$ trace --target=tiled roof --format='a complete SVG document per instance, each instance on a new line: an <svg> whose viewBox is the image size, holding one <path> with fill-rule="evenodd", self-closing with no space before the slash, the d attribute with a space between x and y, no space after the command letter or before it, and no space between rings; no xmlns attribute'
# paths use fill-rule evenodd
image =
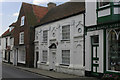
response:
<svg viewBox="0 0 120 80"><path fill-rule="evenodd" d="M6 37L5 36L10 34L9 29L7 29L2 35L2 37Z"/></svg>
<svg viewBox="0 0 120 80"><path fill-rule="evenodd" d="M17 22L13 23L8 27L14 26L15 28L16 23Z"/></svg>
<svg viewBox="0 0 120 80"><path fill-rule="evenodd" d="M85 11L85 3L83 2L69 2L65 3L61 5L55 7L48 11L48 12L41 20L39 24L38 23L36 27L40 25L55 21L60 19L64 19L63 18L71 16Z"/></svg>
<svg viewBox="0 0 120 80"><path fill-rule="evenodd" d="M6 30L2 35L2 37L10 36L13 32L14 31L14 27L9 33L9 29Z"/></svg>
<svg viewBox="0 0 120 80"><path fill-rule="evenodd" d="M27 3L22 2L24 3L22 4L24 8L24 11L25 13L29 24L34 25L39 22L40 22L41 18L43 18L44 14L45 16L48 11L47 7L44 7L31 4Z"/></svg>
<svg viewBox="0 0 120 80"><path fill-rule="evenodd" d="M40 19L44 17L45 14L46 16L46 14L48 11L49 10L45 7L38 6L34 5L32 5L35 16L36 15L38 23L39 21L40 23Z"/></svg>

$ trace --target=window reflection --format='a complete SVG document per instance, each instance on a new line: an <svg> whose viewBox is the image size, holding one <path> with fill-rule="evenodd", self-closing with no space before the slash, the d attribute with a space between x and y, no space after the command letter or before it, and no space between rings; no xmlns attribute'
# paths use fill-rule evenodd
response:
<svg viewBox="0 0 120 80"><path fill-rule="evenodd" d="M114 29L116 30L111 30L108 34L108 70L119 71L120 71L120 36L119 32L120 34L120 29Z"/></svg>

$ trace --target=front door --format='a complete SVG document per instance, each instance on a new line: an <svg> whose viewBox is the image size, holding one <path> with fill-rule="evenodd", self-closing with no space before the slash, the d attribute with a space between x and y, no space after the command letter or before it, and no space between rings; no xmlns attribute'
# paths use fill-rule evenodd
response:
<svg viewBox="0 0 120 80"><path fill-rule="evenodd" d="M56 68L55 69L56 57L56 53L54 52L52 52L52 69L55 70Z"/></svg>
<svg viewBox="0 0 120 80"><path fill-rule="evenodd" d="M10 50L8 53L8 63L10 63Z"/></svg>
<svg viewBox="0 0 120 80"><path fill-rule="evenodd" d="M93 73L97 73L99 65L98 61L99 63L99 58L97 54L99 45L99 36L97 35L93 36L91 38L91 44L92 50L91 48L92 56L92 60L91 58L92 62L92 65L91 70Z"/></svg>
<svg viewBox="0 0 120 80"><path fill-rule="evenodd" d="M38 67L37 64L39 57L39 52L36 52L36 61L35 65L36 63L36 69Z"/></svg>

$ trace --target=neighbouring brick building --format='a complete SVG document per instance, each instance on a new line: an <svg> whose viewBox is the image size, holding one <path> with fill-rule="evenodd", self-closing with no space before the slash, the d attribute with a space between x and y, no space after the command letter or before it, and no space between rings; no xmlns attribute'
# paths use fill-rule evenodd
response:
<svg viewBox="0 0 120 80"><path fill-rule="evenodd" d="M39 6L26 3L22 3L22 4L19 14L18 18L16 22L15 28L13 36L14 36L14 65L23 64L28 67L33 67L34 61L34 41L33 43L34 39L34 25L39 22L40 22L41 18L48 12L48 9L45 7L43 7Z"/></svg>

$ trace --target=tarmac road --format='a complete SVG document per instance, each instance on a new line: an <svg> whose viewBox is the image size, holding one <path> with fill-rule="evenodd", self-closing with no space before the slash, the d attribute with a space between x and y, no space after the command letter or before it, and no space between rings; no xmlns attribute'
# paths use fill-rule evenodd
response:
<svg viewBox="0 0 120 80"><path fill-rule="evenodd" d="M10 65L3 64L2 67L2 80L54 80L52 78L41 75L36 74L34 73L22 70Z"/></svg>

